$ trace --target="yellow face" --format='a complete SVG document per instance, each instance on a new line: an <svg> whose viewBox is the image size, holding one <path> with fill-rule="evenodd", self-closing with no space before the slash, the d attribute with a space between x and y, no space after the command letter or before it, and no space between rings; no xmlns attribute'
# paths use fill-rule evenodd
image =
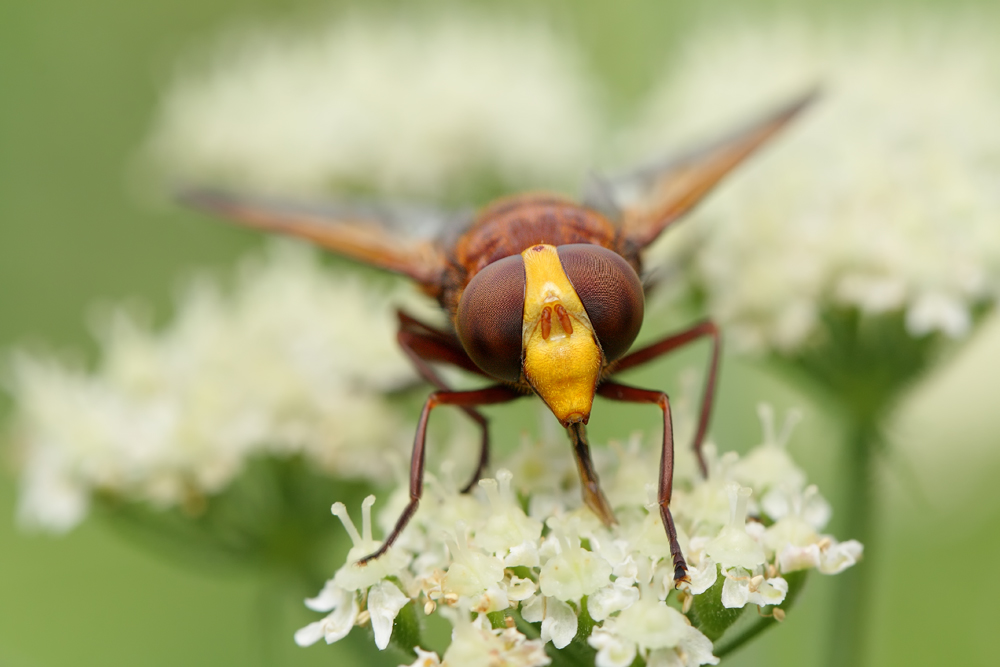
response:
<svg viewBox="0 0 1000 667"><path fill-rule="evenodd" d="M603 354L584 306L564 271L555 247L550 245L536 245L522 252L526 280L522 336L524 377L563 425L588 421L598 380L603 366Z"/></svg>

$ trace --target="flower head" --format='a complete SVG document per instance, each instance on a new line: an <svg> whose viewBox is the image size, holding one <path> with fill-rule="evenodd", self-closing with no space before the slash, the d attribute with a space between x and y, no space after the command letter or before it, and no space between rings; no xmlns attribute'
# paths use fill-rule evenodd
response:
<svg viewBox="0 0 1000 667"><path fill-rule="evenodd" d="M375 496L370 495L362 502L363 524L362 533L358 532L343 503L335 503L331 509L332 513L339 518L352 541L353 546L349 551L345 565L335 574L333 581L335 585L351 591L369 588L387 577L396 575L406 566L405 557L399 550L361 566L356 562L374 552L381 546L381 542L375 541L372 536L371 523L371 508L375 501Z"/></svg>
<svg viewBox="0 0 1000 667"><path fill-rule="evenodd" d="M384 479L386 469L372 453L396 451L409 439L400 416L383 394L413 381L416 376L394 342L390 306L393 295L322 268L314 253L296 245L274 245L266 256L244 263L234 288L226 291L214 279L195 282L182 296L173 322L156 332L137 316L119 308L103 321L99 365L89 372L24 352L15 356L10 388L16 402L15 427L21 465L20 517L24 523L56 530L68 530L84 518L92 495L99 492L169 508L224 489L253 456L302 454L319 470L340 476Z"/></svg>
<svg viewBox="0 0 1000 667"><path fill-rule="evenodd" d="M491 628L484 615L480 614L470 623L458 621L453 631L451 644L443 657L442 667L541 667L551 662L544 650L544 643L538 640L529 640L515 628L497 629Z"/></svg>
<svg viewBox="0 0 1000 667"><path fill-rule="evenodd" d="M317 597L306 600L306 605L314 611L331 612L328 616L321 620L310 624L296 632L294 638L296 643L301 646L311 645L323 638L328 644L336 642L346 636L354 626L359 614L359 605L354 595L350 592L336 586L330 581L324 588Z"/></svg>
<svg viewBox="0 0 1000 667"><path fill-rule="evenodd" d="M486 525L476 534L476 544L488 552L492 551L503 556L507 565L517 565L525 555L532 552L531 547L537 543L543 528L542 523L536 519L528 517L518 504L511 487L512 473L507 470L499 470L496 479L481 480L480 485L487 495L492 511ZM537 562L537 554L532 557Z"/></svg>
<svg viewBox="0 0 1000 667"><path fill-rule="evenodd" d="M750 21L695 32L648 111L649 130L639 133L647 144L666 127L686 138L721 122L731 109L763 108L820 83L824 94L782 137L725 184L659 252L690 254L692 283L706 296L708 309L736 343L751 350L793 352L822 334L822 316L833 308L851 308L863 314L899 313L913 338L935 331L954 338L969 332L974 307L995 302L1000 284L1000 239L994 224L1000 213L1000 166L994 157L1000 148L1000 88L996 76L1000 55L994 38L983 25L941 20L902 20L895 16L892 21L870 21L868 26L828 24L823 30L790 20L757 25ZM695 235L690 244L676 242L685 234Z"/></svg>
<svg viewBox="0 0 1000 667"><path fill-rule="evenodd" d="M638 655L651 664L715 664L711 642L686 614L694 597L714 596L715 606L733 609L782 605L791 586L780 574L809 567L830 574L857 561L861 546L852 541L840 543L820 532L829 513L824 511L815 487L804 487L804 474L792 463L763 450L777 446L771 433L765 443L742 459L734 453L726 454L727 466L714 465L708 481L693 469L675 476L675 490L687 500L672 507L692 581L675 588L672 564L656 502L638 506L620 486L643 482L614 474L626 469L641 477L654 475L657 468L646 460L659 455L655 448L615 447L618 459L599 460L608 467L607 497L622 499L614 506L620 524L605 528L581 503L578 488L568 495L561 476L538 476L520 501L512 493L518 479L505 467L492 479L481 480L476 493L468 495L429 479L427 498L405 528L410 534L359 573L349 560L334 576L319 597L332 588L342 598L346 589L374 621L378 612L387 620L411 602L428 614L440 611L454 624L453 644L444 655L444 664L479 664L485 655L508 656L511 649L526 663L505 657L494 664L531 664L545 654L540 648L549 642L557 650L584 639L597 651L598 666L631 665ZM514 627L489 629L484 613L533 624L539 640L528 640ZM350 560L377 546L366 527L362 534L348 526L355 544ZM743 461L752 461L756 488L744 486L733 478ZM391 501L383 511L381 525L391 525L401 508ZM754 516L748 518L751 495L766 490L775 497L753 506ZM394 605L371 593L388 582ZM724 519L712 520L718 513L698 506L728 506ZM528 517L521 508L524 503L549 515ZM322 626L309 625L301 633L320 638ZM507 462L523 464L529 453L517 452ZM550 445L525 442L534 451L550 451ZM768 474L759 468L769 461L776 467ZM438 659L421 652L419 662ZM462 522L454 523L458 505ZM581 638L581 628L593 628Z"/></svg>
<svg viewBox="0 0 1000 667"><path fill-rule="evenodd" d="M447 15L360 15L299 29L261 29L231 36L220 44L208 66L184 72L166 93L149 149L155 161L173 178L230 184L283 194L358 190L400 196L440 198L447 193L469 193L485 181L499 182L507 188L573 185L588 163L595 124L593 94L573 48L541 24L452 12Z"/></svg>
<svg viewBox="0 0 1000 667"><path fill-rule="evenodd" d="M363 524L362 533L358 532L343 503L335 503L331 510L341 521L353 543L347 561L325 585L317 597L306 600L306 606L317 611L333 611L327 618L302 628L295 635L296 642L303 646L310 645L323 638L332 643L344 637L359 618L359 599L366 599L365 618L371 622L377 647L382 650L388 646L395 617L410 600L390 578L399 574L406 565L406 556L397 550L367 564L359 565L357 561L375 551L381 544L372 539L371 524L371 508L375 501L375 496L369 496L362 502ZM345 629L343 623L349 619L350 625Z"/></svg>

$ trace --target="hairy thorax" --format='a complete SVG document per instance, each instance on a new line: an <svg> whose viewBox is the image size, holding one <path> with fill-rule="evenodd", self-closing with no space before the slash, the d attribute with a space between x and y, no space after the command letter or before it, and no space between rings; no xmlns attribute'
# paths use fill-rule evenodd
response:
<svg viewBox="0 0 1000 667"><path fill-rule="evenodd" d="M472 226L463 236L453 251L442 301L444 306L454 315L462 292L474 275L490 264L505 257L519 254L533 245L544 244L555 246L580 243L594 244L617 251L619 243L618 227L599 212L584 207L558 195L546 193L536 193L504 198L486 207L480 212Z"/></svg>

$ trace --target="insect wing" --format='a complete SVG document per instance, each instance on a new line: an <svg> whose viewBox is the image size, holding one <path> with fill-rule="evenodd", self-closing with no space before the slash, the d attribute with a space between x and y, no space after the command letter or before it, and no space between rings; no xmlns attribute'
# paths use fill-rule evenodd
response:
<svg viewBox="0 0 1000 667"><path fill-rule="evenodd" d="M304 238L334 252L380 268L408 276L424 286L437 289L447 262L445 249L447 236L457 234L469 224L470 215L411 205L387 203L296 203L211 190L189 190L180 193L180 199L191 206L216 214L242 225Z"/></svg>
<svg viewBox="0 0 1000 667"><path fill-rule="evenodd" d="M664 229L691 209L728 173L781 129L815 98L816 92L812 91L721 140L616 177L606 178L594 177L587 187L584 200L599 210L614 210L621 221L623 236L632 248L642 249L658 237Z"/></svg>

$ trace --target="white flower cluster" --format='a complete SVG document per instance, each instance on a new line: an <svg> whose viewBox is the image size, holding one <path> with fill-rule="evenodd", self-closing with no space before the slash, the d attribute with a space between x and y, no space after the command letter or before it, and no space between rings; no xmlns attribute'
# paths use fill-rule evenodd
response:
<svg viewBox="0 0 1000 667"><path fill-rule="evenodd" d="M397 196L440 197L487 177L511 189L574 185L588 166L596 126L595 99L575 51L543 24L451 12L447 15L356 16L295 29L269 28L235 34L222 42L208 66L189 68L167 90L149 147L150 156L169 176L192 182L227 184L288 195L360 188Z"/></svg>
<svg viewBox="0 0 1000 667"><path fill-rule="evenodd" d="M92 493L102 491L163 506L182 504L191 498L221 491L253 455L302 453L320 469L342 476L363 476L385 482L384 464L372 453L405 446L411 436L407 424L383 396L386 391L414 381L415 375L394 341L392 296L352 277L324 270L314 253L300 246L275 244L264 259L246 263L231 294L209 279L193 284L181 300L176 318L164 331L154 332L126 311L115 312L104 325L100 366L92 373L68 367L50 358L20 353L14 359L10 390L16 403L15 432L21 469L20 518L24 523L54 530L68 530L84 518Z"/></svg>
<svg viewBox="0 0 1000 667"><path fill-rule="evenodd" d="M943 16L918 19L895 16L891 20L818 27L802 22L743 23L695 31L651 105L639 134L643 146L663 144L665 128L676 143L732 125L732 110L764 109L819 84L820 99L716 193L682 226L692 245L666 243L658 248L666 253L694 251L693 280L706 295L711 314L728 329L729 339L751 350L794 351L817 332L823 309L845 305L866 313L903 312L908 332L915 337L937 331L956 338L970 331L972 307L996 300L1000 283L1000 237L995 226L1000 214L1000 123L1000 47L989 28Z"/></svg>
<svg viewBox="0 0 1000 667"><path fill-rule="evenodd" d="M787 573L809 568L833 575L858 561L863 549L857 541L839 542L820 532L830 517L830 508L783 448L789 431L775 436L769 409L764 408L765 442L742 458L732 452L718 458L709 444L710 474L706 481L696 474L691 453L681 455L672 507L691 580L675 592L669 546L655 501L656 448L641 449L638 437L616 451L617 466L603 485L621 523L608 530L579 499L576 472L566 447L554 442L527 443L492 478L480 481L478 493L464 495L429 474L421 507L394 547L382 558L359 568L354 562L379 547L371 532L372 495L363 503L363 531L359 534L340 502L333 507L355 543L345 564L307 606L330 614L296 633L300 645L341 640L354 626L371 622L378 648L388 646L394 617L412 600L428 614L443 608L454 624L453 642L442 657L421 650L415 665L543 665L549 662L542 648L549 641L557 650L566 647L578 634L582 615L595 626L586 641L597 650L597 667L628 667L639 655L650 666L716 664L711 641L687 619L695 597L707 594L722 576L721 603L726 608L780 605L788 592ZM541 625L535 637L529 639L511 619L494 629L485 615L517 609L524 622ZM394 494L379 516L384 531L390 529L409 496L403 487ZM597 461L602 470L611 467L611 460Z"/></svg>

